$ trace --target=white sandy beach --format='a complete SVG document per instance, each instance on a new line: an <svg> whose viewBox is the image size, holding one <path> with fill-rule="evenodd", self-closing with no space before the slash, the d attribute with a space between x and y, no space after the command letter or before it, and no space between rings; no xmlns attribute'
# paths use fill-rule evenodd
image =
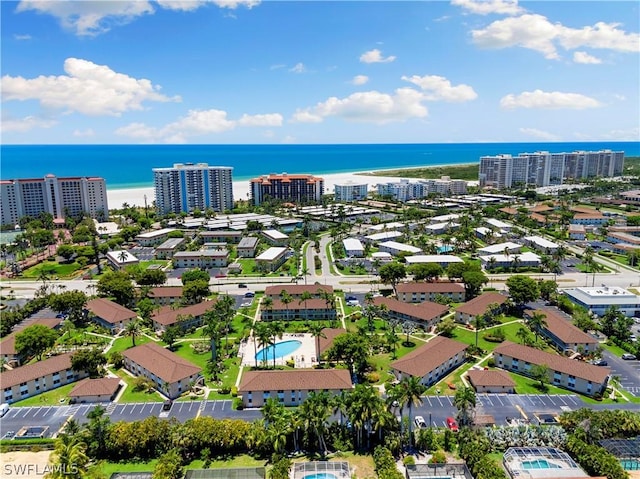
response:
<svg viewBox="0 0 640 479"><path fill-rule="evenodd" d="M155 198L154 187L147 187L145 188L119 189L111 189L107 188L107 193L109 208L114 209L120 208L124 203L141 207L145 206L145 194L148 207L151 206ZM346 173L318 175L324 179L325 194L333 194L335 185L347 182L368 183L370 191L375 184L392 181L399 181L400 177L369 176L361 174L363 172L357 172L353 173ZM233 186L234 200L249 199L249 180L243 181L234 181Z"/></svg>

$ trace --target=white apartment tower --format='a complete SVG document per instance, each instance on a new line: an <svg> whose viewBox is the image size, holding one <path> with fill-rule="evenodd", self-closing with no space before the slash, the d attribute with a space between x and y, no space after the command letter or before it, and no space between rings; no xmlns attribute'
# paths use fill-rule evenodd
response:
<svg viewBox="0 0 640 479"><path fill-rule="evenodd" d="M368 189L368 184L364 183L344 182L346 183L336 184L334 188L335 201L350 202L363 200L367 199Z"/></svg>
<svg viewBox="0 0 640 479"><path fill-rule="evenodd" d="M63 219L68 216L77 217L85 213L101 221L108 219L108 206L105 179L96 177L76 177L58 178L50 174L43 178L29 179L0 180L0 198L1 220L3 225L16 225L21 218L26 216L35 217L42 213L49 213L56 219Z"/></svg>
<svg viewBox="0 0 640 479"><path fill-rule="evenodd" d="M578 151L570 153L552 153L546 152L522 153L515 157L506 154L502 155L481 157L479 171L479 182L481 187L489 186L496 188L538 187L563 184L568 180L576 180L600 177L611 177L622 175L624 163L624 152L616 152L609 150L599 151Z"/></svg>
<svg viewBox="0 0 640 479"><path fill-rule="evenodd" d="M153 168L156 206L160 214L190 212L197 210L203 211L211 209L217 212L223 212L233 208L233 200L232 167L210 166L206 163L186 163L182 164L176 164L171 168Z"/></svg>

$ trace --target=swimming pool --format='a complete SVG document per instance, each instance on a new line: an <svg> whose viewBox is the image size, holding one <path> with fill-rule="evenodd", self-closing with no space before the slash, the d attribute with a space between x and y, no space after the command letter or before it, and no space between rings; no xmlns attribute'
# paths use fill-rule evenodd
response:
<svg viewBox="0 0 640 479"><path fill-rule="evenodd" d="M337 479L339 478L335 474L323 472L324 473L316 473L309 475L304 476L304 479Z"/></svg>
<svg viewBox="0 0 640 479"><path fill-rule="evenodd" d="M522 469L553 469L557 468L559 469L562 467L556 464L551 463L544 459L537 459L529 461L522 461Z"/></svg>
<svg viewBox="0 0 640 479"><path fill-rule="evenodd" d="M275 357L276 359L284 357L289 355L294 352L301 346L302 342L298 340L288 340L271 345L258 351L254 359L258 360L267 361L274 358L274 348L275 350Z"/></svg>
<svg viewBox="0 0 640 479"><path fill-rule="evenodd" d="M446 246L441 246L437 248L438 255L439 254L452 252L454 248L453 247L449 245L444 245Z"/></svg>
<svg viewBox="0 0 640 479"><path fill-rule="evenodd" d="M635 471L640 470L640 461L635 459L626 459L620 461L621 465L624 470L633 470Z"/></svg>

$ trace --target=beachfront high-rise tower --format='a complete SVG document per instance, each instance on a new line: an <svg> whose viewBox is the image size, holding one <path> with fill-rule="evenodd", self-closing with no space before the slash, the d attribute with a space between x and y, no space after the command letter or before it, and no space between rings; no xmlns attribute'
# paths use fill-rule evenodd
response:
<svg viewBox="0 0 640 479"><path fill-rule="evenodd" d="M160 214L174 213L178 214L182 212L190 213L196 210L204 211L208 209L218 212L223 212L233 208L233 200L232 167L210 166L206 163L184 163L168 168L153 168L156 206Z"/></svg>
<svg viewBox="0 0 640 479"><path fill-rule="evenodd" d="M43 213L50 213L54 219L62 220L68 216L79 217L86 214L101 221L108 219L108 206L105 179L97 177L70 177L58 178L51 173L42 178L0 180L0 205L2 225L16 225L22 216L36 217Z"/></svg>
<svg viewBox="0 0 640 479"><path fill-rule="evenodd" d="M250 192L252 203L257 206L269 199L301 204L316 203L321 202L324 191L324 179L308 174L291 174L284 173L280 174L272 174L266 175L256 178L250 180Z"/></svg>

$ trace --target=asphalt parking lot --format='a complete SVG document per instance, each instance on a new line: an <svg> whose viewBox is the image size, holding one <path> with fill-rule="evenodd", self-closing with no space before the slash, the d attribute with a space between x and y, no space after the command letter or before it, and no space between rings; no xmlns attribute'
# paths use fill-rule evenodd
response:
<svg viewBox="0 0 640 479"><path fill-rule="evenodd" d="M155 259L155 249L152 247L133 247L128 251L137 258L142 261L149 261Z"/></svg>
<svg viewBox="0 0 640 479"><path fill-rule="evenodd" d="M636 396L640 396L640 360L624 360L606 350L603 353L603 357L608 363L608 367L610 367L612 376L620 376L620 384L623 389Z"/></svg>

